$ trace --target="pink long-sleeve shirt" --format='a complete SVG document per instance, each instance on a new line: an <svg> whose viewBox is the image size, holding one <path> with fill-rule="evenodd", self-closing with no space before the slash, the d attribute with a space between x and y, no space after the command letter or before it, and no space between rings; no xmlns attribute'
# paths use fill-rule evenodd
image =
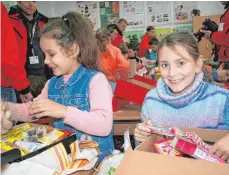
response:
<svg viewBox="0 0 229 175"><path fill-rule="evenodd" d="M64 123L69 125L76 129L92 135L101 136L108 136L111 131L113 122L112 101L112 91L107 79L104 74L98 73L92 80L89 87L89 100L91 108L89 112L80 110L74 107L68 106L67 109L67 115L64 120ZM31 102L27 103L19 104L8 103L12 116L11 115L12 120L21 121L32 121L31 117L29 113L28 109L31 103ZM37 98L42 99L48 99L48 88L49 80L45 85L45 86L41 93ZM64 75L64 81L67 82L71 75Z"/></svg>

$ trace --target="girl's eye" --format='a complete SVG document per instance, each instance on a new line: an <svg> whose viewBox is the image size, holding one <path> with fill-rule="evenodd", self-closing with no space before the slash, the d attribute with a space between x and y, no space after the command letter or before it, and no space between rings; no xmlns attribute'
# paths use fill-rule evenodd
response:
<svg viewBox="0 0 229 175"><path fill-rule="evenodd" d="M185 64L185 62L183 61L179 61L178 64L178 66L181 66Z"/></svg>
<svg viewBox="0 0 229 175"><path fill-rule="evenodd" d="M162 62L161 67L164 68L168 67L168 64L167 63L163 63Z"/></svg>
<svg viewBox="0 0 229 175"><path fill-rule="evenodd" d="M49 53L50 57L52 57L56 54L53 53Z"/></svg>

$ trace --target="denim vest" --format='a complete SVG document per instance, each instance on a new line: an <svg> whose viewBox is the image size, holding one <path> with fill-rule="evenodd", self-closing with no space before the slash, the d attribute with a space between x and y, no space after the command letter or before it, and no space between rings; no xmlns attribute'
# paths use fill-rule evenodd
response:
<svg viewBox="0 0 229 175"><path fill-rule="evenodd" d="M89 92L89 86L92 79L98 72L94 70L90 70L82 66L80 66L74 73L66 83L64 83L63 76L58 77L54 77L50 80L48 90L48 98L51 100L63 105L67 106L71 106L75 107L80 110L85 111L90 111ZM102 153L99 158L100 161L105 157L111 154L114 148L113 137L113 129L112 131L109 135L105 137L93 136L89 136L92 140L98 142L100 151ZM62 119L55 119L54 124L57 129L72 130L76 133L77 137L79 140L89 135L87 134L82 132L64 123Z"/></svg>

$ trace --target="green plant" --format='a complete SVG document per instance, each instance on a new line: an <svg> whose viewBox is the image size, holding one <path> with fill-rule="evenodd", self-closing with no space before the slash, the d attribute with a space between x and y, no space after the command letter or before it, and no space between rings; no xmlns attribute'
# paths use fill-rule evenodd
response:
<svg viewBox="0 0 229 175"><path fill-rule="evenodd" d="M199 9L194 8L191 12L192 15L195 16L200 16L200 12L201 13Z"/></svg>

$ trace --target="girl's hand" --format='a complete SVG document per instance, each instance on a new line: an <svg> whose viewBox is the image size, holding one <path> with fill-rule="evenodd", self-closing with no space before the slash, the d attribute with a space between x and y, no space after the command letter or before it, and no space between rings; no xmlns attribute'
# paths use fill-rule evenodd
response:
<svg viewBox="0 0 229 175"><path fill-rule="evenodd" d="M213 153L222 159L228 162L229 164L229 134L227 135L215 143L210 150Z"/></svg>
<svg viewBox="0 0 229 175"><path fill-rule="evenodd" d="M30 106L29 111L30 115L35 115L37 119L43 117L48 116L56 118L65 118L67 114L67 107L59 104L55 102L48 99L44 99L40 100L38 99L34 99L34 100Z"/></svg>
<svg viewBox="0 0 229 175"><path fill-rule="evenodd" d="M151 133L149 128L146 127L146 125L152 126L152 122L150 120L146 120L144 123L140 123L136 125L136 127L134 131L134 136L136 141L142 142L146 140L152 133Z"/></svg>
<svg viewBox="0 0 229 175"><path fill-rule="evenodd" d="M13 124L10 119L11 115L11 114L8 108L8 104L4 101L1 98L1 115L0 119L1 125L1 134L3 134L9 131L13 126Z"/></svg>

